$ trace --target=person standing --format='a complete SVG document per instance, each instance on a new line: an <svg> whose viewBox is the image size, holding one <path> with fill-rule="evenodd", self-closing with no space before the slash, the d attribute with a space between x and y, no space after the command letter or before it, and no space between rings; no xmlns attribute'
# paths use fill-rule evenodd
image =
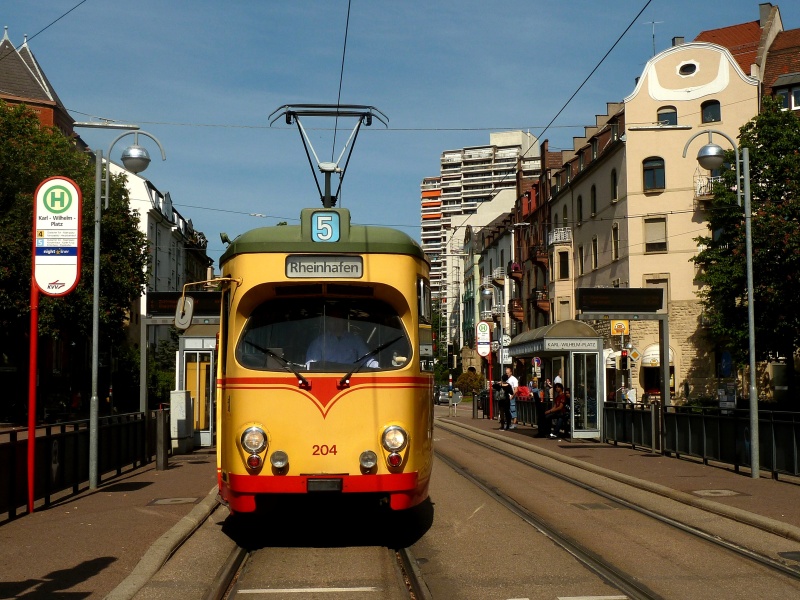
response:
<svg viewBox="0 0 800 600"><path fill-rule="evenodd" d="M505 367L507 382L510 387L511 391L509 399L509 410L511 423L509 429L517 429L517 416L516 401L519 385L517 378L513 376L513 371L511 367Z"/></svg>
<svg viewBox="0 0 800 600"><path fill-rule="evenodd" d="M495 382L493 385L493 389L497 391L499 419L500 425L499 429L506 430L510 429L511 421L510 407L511 387L508 383L508 376L504 374L501 379L501 382Z"/></svg>

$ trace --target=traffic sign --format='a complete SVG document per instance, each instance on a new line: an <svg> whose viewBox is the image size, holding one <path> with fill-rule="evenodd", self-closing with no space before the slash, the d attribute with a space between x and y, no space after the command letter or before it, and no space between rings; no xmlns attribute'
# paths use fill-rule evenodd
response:
<svg viewBox="0 0 800 600"><path fill-rule="evenodd" d="M80 277L82 197L80 188L73 180L63 177L52 177L43 181L36 190L34 205L33 226L33 262L34 280L40 292L52 296L64 296L76 287Z"/></svg>
<svg viewBox="0 0 800 600"><path fill-rule="evenodd" d="M477 342L477 348L478 354L483 357L489 356L490 351L490 343L486 342Z"/></svg>

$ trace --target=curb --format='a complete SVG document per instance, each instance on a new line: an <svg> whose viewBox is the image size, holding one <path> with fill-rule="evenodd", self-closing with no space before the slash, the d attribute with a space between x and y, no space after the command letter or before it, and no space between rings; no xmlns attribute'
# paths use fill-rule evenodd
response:
<svg viewBox="0 0 800 600"><path fill-rule="evenodd" d="M800 542L800 528L790 524L701 498L655 483L624 474L588 463L527 443L512 439L468 425L439 417L438 422L448 424L497 439L570 465L639 489L663 496L687 505L731 519L766 531L793 541Z"/></svg>
<svg viewBox="0 0 800 600"><path fill-rule="evenodd" d="M106 597L107 599L118 600L130 600L152 578L171 556L213 512L219 504L217 494L218 490L216 485L203 500L193 508L189 514L183 517L168 531L159 538L148 550L130 574L115 588Z"/></svg>

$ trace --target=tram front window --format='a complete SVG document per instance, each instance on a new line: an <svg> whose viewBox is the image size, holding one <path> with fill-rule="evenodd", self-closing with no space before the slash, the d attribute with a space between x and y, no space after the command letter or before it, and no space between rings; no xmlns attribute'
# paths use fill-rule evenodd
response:
<svg viewBox="0 0 800 600"><path fill-rule="evenodd" d="M256 308L248 320L237 345L236 356L239 363L249 369L269 371L322 372L336 372L389 370L401 368L411 359L409 340L398 314L389 304L377 299L329 299L317 297L313 298L278 298L269 300Z"/></svg>

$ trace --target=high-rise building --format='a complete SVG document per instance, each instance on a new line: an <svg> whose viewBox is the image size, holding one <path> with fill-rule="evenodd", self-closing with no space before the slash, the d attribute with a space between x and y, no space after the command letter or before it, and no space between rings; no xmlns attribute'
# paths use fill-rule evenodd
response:
<svg viewBox="0 0 800 600"><path fill-rule="evenodd" d="M431 261L431 288L434 301L439 303L442 317L448 324L445 343L460 345L464 342L459 326L463 320L459 313L460 299L463 293L463 247L464 229L469 226L475 231L490 223L500 215L511 211L519 194L521 180L539 176L541 169L539 141L530 132L509 131L490 134L489 145L443 151L441 158L441 171L439 176L424 178L421 185L421 245Z"/></svg>

